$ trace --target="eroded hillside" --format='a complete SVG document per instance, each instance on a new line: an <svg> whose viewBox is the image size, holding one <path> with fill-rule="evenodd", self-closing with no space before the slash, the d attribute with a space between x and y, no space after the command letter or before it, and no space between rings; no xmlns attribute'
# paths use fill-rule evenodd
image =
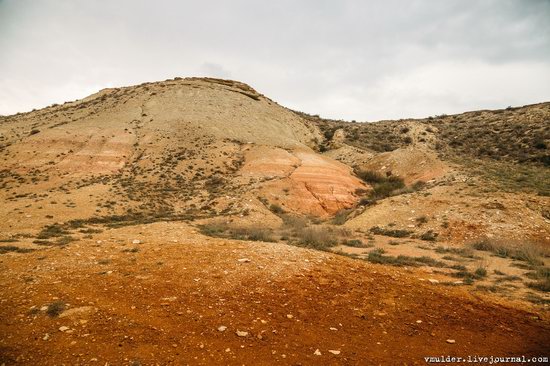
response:
<svg viewBox="0 0 550 366"><path fill-rule="evenodd" d="M496 111L482 111L426 119L356 123L326 120L286 109L241 82L203 78L178 79L105 90L84 99L0 119L0 267L2 275L0 341L0 362L34 364L39 359L50 363L188 364L386 364L391 355L397 363L421 364L429 352L460 355L481 352L538 355L548 349L550 289L550 170L548 160L550 103Z"/></svg>
<svg viewBox="0 0 550 366"><path fill-rule="evenodd" d="M7 117L0 122L2 198L5 202L3 214L8 216L13 235L25 229L78 219L110 220L192 218L255 212L261 217L270 211L256 198L275 175L256 163L259 151L263 156L287 154L288 159L281 161L279 168L285 171L296 170L287 180L286 193L301 200L301 211L329 215L356 202L354 190L363 186L352 174L351 169L329 158L318 158L311 148L320 137L317 128L241 83L214 79L196 79L192 78L145 84L135 87L104 90L83 100L24 114ZM338 175L330 173L333 167L340 170ZM272 199L267 189L267 200Z"/></svg>

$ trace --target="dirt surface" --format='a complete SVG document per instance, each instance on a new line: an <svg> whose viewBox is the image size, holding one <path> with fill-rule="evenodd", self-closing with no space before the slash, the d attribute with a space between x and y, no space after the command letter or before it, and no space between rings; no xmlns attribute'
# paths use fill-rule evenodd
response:
<svg viewBox="0 0 550 366"><path fill-rule="evenodd" d="M522 240L529 239L540 242L550 247L550 221L540 214L550 201L548 197L544 197L518 193L494 192L490 194L482 194L476 189L463 182L454 181L450 183L444 183L422 191L395 196L359 211L357 216L347 222L346 227L367 229L379 225L390 225L394 228L410 230L421 233L431 230L438 233L441 239L445 238L454 243L470 243L485 237L498 237L510 240ZM422 217L427 221L421 224L417 220Z"/></svg>
<svg viewBox="0 0 550 366"><path fill-rule="evenodd" d="M0 119L0 365L290 365L422 365L425 357L446 355L547 356L550 348L549 305L550 223L546 133L542 134L550 103L512 110L474 113L423 121L404 120L362 124L323 120L284 108L246 85L236 81L202 78L175 79L101 91L84 99ZM468 143L484 135L491 144L486 148ZM509 154L501 147L503 138L516 142Z"/></svg>
<svg viewBox="0 0 550 366"><path fill-rule="evenodd" d="M542 355L550 348L550 324L539 315L475 297L462 290L434 284L410 271L391 269L338 256L274 243L228 241L203 237L184 223L158 223L148 225L108 230L92 239L62 248L53 248L27 254L9 254L1 258L1 287L0 361L7 365L102 364L160 364L240 364L425 364L423 357L433 355ZM57 317L50 317L40 308L61 300L69 309Z"/></svg>

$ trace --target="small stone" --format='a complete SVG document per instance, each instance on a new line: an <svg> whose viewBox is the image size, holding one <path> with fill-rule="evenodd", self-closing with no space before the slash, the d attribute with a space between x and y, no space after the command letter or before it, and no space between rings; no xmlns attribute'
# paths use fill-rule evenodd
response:
<svg viewBox="0 0 550 366"><path fill-rule="evenodd" d="M236 335L240 337L244 337L248 336L248 332L244 331L241 331L237 330L236 333Z"/></svg>
<svg viewBox="0 0 550 366"><path fill-rule="evenodd" d="M447 339L446 342L450 344L454 344L457 342L453 339Z"/></svg>
<svg viewBox="0 0 550 366"><path fill-rule="evenodd" d="M61 326L60 328L59 326L59 331L64 332L70 329L69 327L65 326Z"/></svg>
<svg viewBox="0 0 550 366"><path fill-rule="evenodd" d="M335 355L339 355L341 351L337 350L328 350L328 352Z"/></svg>
<svg viewBox="0 0 550 366"><path fill-rule="evenodd" d="M42 311L46 311L48 308L48 306L43 306L39 309Z"/></svg>
<svg viewBox="0 0 550 366"><path fill-rule="evenodd" d="M322 354L319 349L316 349L314 353L314 355L319 356L323 355Z"/></svg>
<svg viewBox="0 0 550 366"><path fill-rule="evenodd" d="M293 315L291 314L287 314L287 318L290 319L294 318L293 317Z"/></svg>
<svg viewBox="0 0 550 366"><path fill-rule="evenodd" d="M251 262L251 260L247 258L242 258L237 260L239 261L237 262L246 263Z"/></svg>
<svg viewBox="0 0 550 366"><path fill-rule="evenodd" d="M132 242L132 244L139 244L142 242L140 240L136 239L135 238Z"/></svg>
<svg viewBox="0 0 550 366"><path fill-rule="evenodd" d="M428 279L429 282L433 284L438 284L439 282L438 280L434 279Z"/></svg>
<svg viewBox="0 0 550 366"><path fill-rule="evenodd" d="M93 312L97 309L91 306L81 306L83 307L78 307L70 309L65 311L59 315L59 318L63 318L67 317L71 318L72 317L82 316Z"/></svg>
<svg viewBox="0 0 550 366"><path fill-rule="evenodd" d="M218 329L217 327L218 331L223 332L227 329L227 327L222 325L223 326L219 326Z"/></svg>
<svg viewBox="0 0 550 366"><path fill-rule="evenodd" d="M422 322L422 320L417 320L416 322L417 324L421 324Z"/></svg>
<svg viewBox="0 0 550 366"><path fill-rule="evenodd" d="M46 333L43 337L42 339L45 341L49 339L50 336L49 333Z"/></svg>
<svg viewBox="0 0 550 366"><path fill-rule="evenodd" d="M332 331L337 331L338 329L334 327L333 327L328 328Z"/></svg>

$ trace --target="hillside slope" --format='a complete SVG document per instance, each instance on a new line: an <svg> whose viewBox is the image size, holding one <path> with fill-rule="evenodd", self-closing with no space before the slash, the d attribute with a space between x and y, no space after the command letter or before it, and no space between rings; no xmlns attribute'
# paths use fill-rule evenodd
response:
<svg viewBox="0 0 550 366"><path fill-rule="evenodd" d="M263 187L270 174L245 158L255 159L253 151L260 149L265 157L281 151L293 158L282 162L282 170L298 170L286 179L288 197L296 197L301 203L295 209L322 215L332 214L355 203L354 190L364 185L351 175L351 169L329 158L317 157L311 148L319 138L318 129L245 85L234 81L190 78L143 84L139 86L104 90L83 100L28 113L3 118L0 122L0 176L2 189L1 198L6 204L0 209L2 215L11 217L12 235L23 229L76 219L95 217L120 216L146 218L201 217L254 211L260 219L269 213L265 204L256 199L260 191L271 200L271 191ZM317 182L307 187L299 173L311 170L310 164L316 172L308 173L308 180ZM243 175L240 170L243 163L248 167ZM27 217L37 206L41 210ZM332 169L338 169L339 175L331 174ZM255 166L261 170L253 172Z"/></svg>
<svg viewBox="0 0 550 366"><path fill-rule="evenodd" d="M241 82L203 78L177 79L101 91L84 99L0 119L0 364L205 364L358 364L426 364L424 357L446 355L545 356L550 346L550 169L547 164L549 103L499 111L482 111L427 119L355 123L327 120L286 109Z"/></svg>

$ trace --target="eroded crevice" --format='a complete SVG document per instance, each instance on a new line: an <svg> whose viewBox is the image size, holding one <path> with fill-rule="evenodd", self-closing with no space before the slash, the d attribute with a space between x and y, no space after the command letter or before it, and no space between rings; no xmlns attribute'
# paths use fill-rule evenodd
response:
<svg viewBox="0 0 550 366"><path fill-rule="evenodd" d="M308 184L309 183L304 182L304 186L305 188L311 195L313 197L316 199L319 205L323 210L326 214L330 214L330 212L328 208L322 199L315 193L314 192Z"/></svg>

